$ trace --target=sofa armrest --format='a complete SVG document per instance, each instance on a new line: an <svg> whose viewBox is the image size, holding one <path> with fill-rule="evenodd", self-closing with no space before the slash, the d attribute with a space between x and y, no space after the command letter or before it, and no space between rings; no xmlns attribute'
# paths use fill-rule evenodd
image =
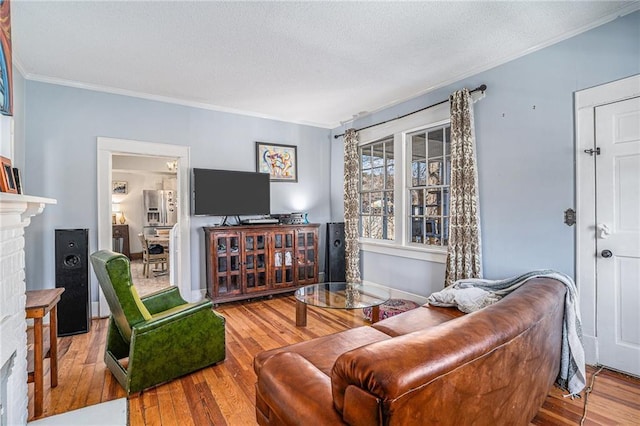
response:
<svg viewBox="0 0 640 426"><path fill-rule="evenodd" d="M289 352L282 352L274 355L265 362L259 374L256 387L256 391L278 420L274 423L293 424L325 424L338 425L345 424L339 414L333 407L333 402L330 379L312 364L297 353Z"/></svg>
<svg viewBox="0 0 640 426"><path fill-rule="evenodd" d="M151 319L137 324L132 327L136 334L146 333L157 328L164 327L177 322L184 318L194 314L199 311L210 311L212 315L218 316L224 324L224 317L212 310L212 306L211 302L207 300L202 301L197 303L183 304L166 310L154 315Z"/></svg>
<svg viewBox="0 0 640 426"><path fill-rule="evenodd" d="M187 303L181 296L178 288L174 286L165 288L141 298L142 302L150 313L152 315L180 305L183 305Z"/></svg>

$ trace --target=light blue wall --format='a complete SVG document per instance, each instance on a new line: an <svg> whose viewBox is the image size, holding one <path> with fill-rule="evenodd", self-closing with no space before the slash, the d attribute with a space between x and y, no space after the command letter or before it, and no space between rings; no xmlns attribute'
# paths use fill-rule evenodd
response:
<svg viewBox="0 0 640 426"><path fill-rule="evenodd" d="M262 141L298 145L299 183L272 183L272 213L308 210L311 222L324 223L329 220L330 131L325 129L177 105L26 80L26 127L24 147L25 161L23 180L29 194L58 199L58 204L46 208L27 230L26 269L28 289L49 288L54 287L54 228L89 228L90 252L97 248L97 176L96 172L97 140L98 136L190 146L191 167L255 171L255 141ZM202 226L214 223L213 218L191 217L192 289L205 288ZM97 286L94 279L92 288L93 300L97 300ZM324 264L324 251L319 249L321 270Z"/></svg>
<svg viewBox="0 0 640 426"><path fill-rule="evenodd" d="M552 268L573 275L575 231L562 223L564 210L574 206L573 92L640 72L640 15L639 11L583 34L357 121L356 128L404 114L448 97L456 89L488 84L487 97L475 105L476 117L485 275L490 278L503 277L534 268ZM191 167L254 170L254 142L259 140L299 145L300 183L272 185L272 212L287 212L301 209L292 203L295 198L306 199L312 222L342 221L342 139L334 140L325 129L205 110L24 80L16 71L16 104L24 103L16 117L16 159L22 170L24 186L28 194L56 198L59 205L48 206L27 230L27 288L32 289L54 287L53 230L59 228L89 228L91 251L97 244L96 137L101 136L191 146ZM427 294L443 282L444 265L369 253L363 254L363 278L420 294ZM194 289L204 287L204 276L201 226L208 224L207 218L192 218L192 272ZM337 128L331 134L343 133L344 128ZM324 264L322 248L321 270Z"/></svg>
<svg viewBox="0 0 640 426"><path fill-rule="evenodd" d="M563 211L575 206L573 93L577 91L640 73L640 12L636 12L587 32L422 96L356 121L353 127L357 128L399 116L447 98L454 91L465 87L472 89L484 83L488 86L486 98L475 104L475 118L479 174L484 270L486 278L502 278L536 268L551 268L574 276L575 250L575 229L563 223ZM400 288L420 294L426 294L441 287L444 280L444 265L370 253L362 255L363 279ZM343 219L342 190L342 138L332 141L332 221ZM336 128L332 134L344 133L345 128Z"/></svg>
<svg viewBox="0 0 640 426"><path fill-rule="evenodd" d="M12 160L13 166L18 168L22 171L24 167L24 144L25 122L25 104L24 100L25 86L25 79L14 66L13 71L13 108L14 130L14 156Z"/></svg>

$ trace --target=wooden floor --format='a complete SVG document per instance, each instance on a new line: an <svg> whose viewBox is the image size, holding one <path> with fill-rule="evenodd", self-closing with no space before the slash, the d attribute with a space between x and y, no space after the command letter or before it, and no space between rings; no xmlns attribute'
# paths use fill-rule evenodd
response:
<svg viewBox="0 0 640 426"><path fill-rule="evenodd" d="M308 327L295 327L295 302L292 295L270 299L221 305L217 310L226 317L227 358L224 362L149 390L129 399L129 417L131 426L146 425L255 425L254 391L255 377L252 366L253 356L260 351L310 339L319 336L365 324L360 311L308 308ZM59 386L51 389L47 383L49 376L45 376L44 417L123 397L125 393L106 368L103 357L107 326L107 319L92 321L91 333L59 338ZM597 377L593 390L588 399L588 414L584 425L640 425L640 380L604 369ZM563 398L563 392L554 388L532 424L539 425L579 425L584 405L584 399ZM29 384L29 421L33 420L33 385ZM588 366L588 381L595 370ZM48 359L45 363L45 373L48 373Z"/></svg>

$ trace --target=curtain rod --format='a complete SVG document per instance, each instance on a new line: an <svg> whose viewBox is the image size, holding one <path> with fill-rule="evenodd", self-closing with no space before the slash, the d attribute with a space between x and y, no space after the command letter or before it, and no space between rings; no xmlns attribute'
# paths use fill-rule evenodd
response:
<svg viewBox="0 0 640 426"><path fill-rule="evenodd" d="M369 125L355 130L359 131L373 127L403 118L408 116L434 107L445 103L450 101L447 99L430 105L409 113L378 123ZM476 88L470 91L469 93L473 93L479 91L483 92L488 88L484 83ZM344 136L344 133L341 134L335 135L334 136L335 139Z"/></svg>

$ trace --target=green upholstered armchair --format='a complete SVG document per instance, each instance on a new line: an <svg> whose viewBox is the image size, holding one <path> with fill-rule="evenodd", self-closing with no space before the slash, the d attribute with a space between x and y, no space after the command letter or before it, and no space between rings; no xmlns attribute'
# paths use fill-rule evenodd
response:
<svg viewBox="0 0 640 426"><path fill-rule="evenodd" d="M207 300L197 303L188 303L181 297L177 287L170 287L140 299L132 282L129 259L124 255L107 250L102 250L91 254L91 262L111 311L105 356L105 362L112 373L128 394L165 382L221 361L225 359L225 318L212 310L212 303Z"/></svg>

